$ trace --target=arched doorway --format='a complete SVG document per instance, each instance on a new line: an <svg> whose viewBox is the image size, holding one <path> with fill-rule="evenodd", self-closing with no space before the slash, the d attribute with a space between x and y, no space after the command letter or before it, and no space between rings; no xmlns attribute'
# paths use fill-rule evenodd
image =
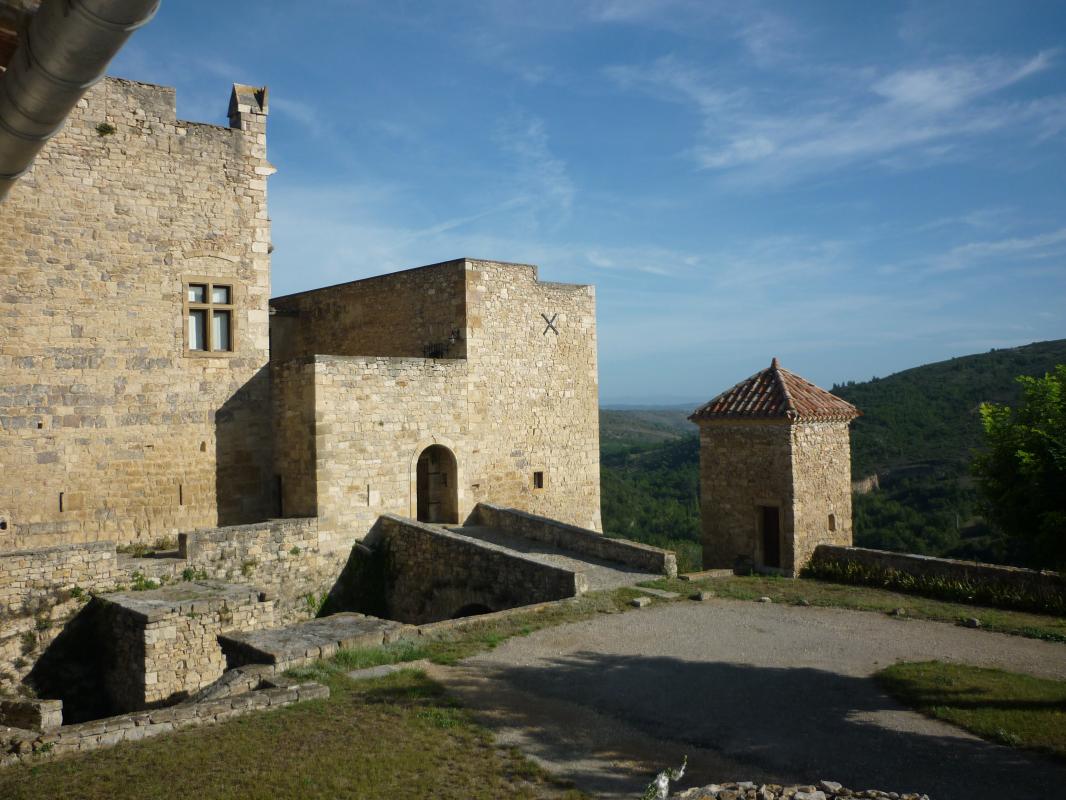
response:
<svg viewBox="0 0 1066 800"><path fill-rule="evenodd" d="M444 446L435 444L428 447L419 455L416 467L416 476L417 520L425 522L444 524L458 524L458 474L456 458L450 449Z"/></svg>

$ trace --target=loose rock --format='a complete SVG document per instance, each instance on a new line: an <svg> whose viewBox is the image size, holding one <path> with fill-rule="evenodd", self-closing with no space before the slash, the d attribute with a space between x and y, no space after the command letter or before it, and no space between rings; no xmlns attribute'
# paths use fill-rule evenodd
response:
<svg viewBox="0 0 1066 800"><path fill-rule="evenodd" d="M637 597L630 600L629 605L636 608L643 608L650 605L652 602L651 598L646 596L640 596L642 597Z"/></svg>

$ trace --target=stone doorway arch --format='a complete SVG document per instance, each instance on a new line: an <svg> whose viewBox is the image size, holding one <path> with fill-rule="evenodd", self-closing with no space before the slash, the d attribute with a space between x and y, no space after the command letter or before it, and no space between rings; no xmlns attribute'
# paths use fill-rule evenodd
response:
<svg viewBox="0 0 1066 800"><path fill-rule="evenodd" d="M459 524L458 467L456 458L452 450L442 444L432 444L422 450L418 457L416 465L416 517L418 521L440 524Z"/></svg>

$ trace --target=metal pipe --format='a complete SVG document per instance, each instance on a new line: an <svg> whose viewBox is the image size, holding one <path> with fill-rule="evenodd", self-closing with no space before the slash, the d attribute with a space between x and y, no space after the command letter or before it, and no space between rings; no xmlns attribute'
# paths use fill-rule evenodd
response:
<svg viewBox="0 0 1066 800"><path fill-rule="evenodd" d="M158 9L160 0L45 0L20 36L20 43L0 82L0 202L7 195L16 180L28 170L37 154L65 122L70 112L88 89L103 78L109 63L133 32L149 22Z"/></svg>

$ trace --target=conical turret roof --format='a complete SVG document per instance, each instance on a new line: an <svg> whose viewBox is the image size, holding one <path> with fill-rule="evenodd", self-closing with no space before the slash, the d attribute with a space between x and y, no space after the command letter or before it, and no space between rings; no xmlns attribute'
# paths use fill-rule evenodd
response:
<svg viewBox="0 0 1066 800"><path fill-rule="evenodd" d="M856 407L780 366L777 358L773 358L770 366L727 390L696 410L688 419L696 422L717 419L785 419L793 421L849 421L861 415Z"/></svg>

